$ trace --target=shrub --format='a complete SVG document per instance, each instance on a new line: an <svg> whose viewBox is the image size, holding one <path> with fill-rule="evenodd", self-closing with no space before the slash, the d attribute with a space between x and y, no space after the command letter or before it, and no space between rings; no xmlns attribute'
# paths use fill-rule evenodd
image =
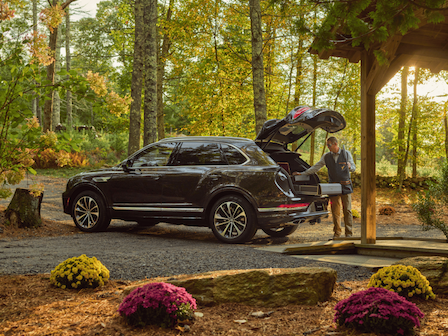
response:
<svg viewBox="0 0 448 336"><path fill-rule="evenodd" d="M441 165L440 170L440 175L436 178L436 182L431 184L425 194L419 194L417 203L413 204L413 208L416 212L419 220L422 224L425 231L435 229L441 230L448 240L448 226L444 221L448 213L448 164L445 160Z"/></svg>
<svg viewBox="0 0 448 336"><path fill-rule="evenodd" d="M70 258L61 263L51 272L50 281L54 285L63 289L68 289L95 288L103 285L109 278L109 271L101 262L94 257L90 258L83 254L82 256Z"/></svg>
<svg viewBox="0 0 448 336"><path fill-rule="evenodd" d="M389 216L395 213L396 212L394 208L391 206L384 206L379 208L379 214L381 215L385 215Z"/></svg>
<svg viewBox="0 0 448 336"><path fill-rule="evenodd" d="M356 209L352 209L352 214L353 218L359 218L361 217L359 213Z"/></svg>
<svg viewBox="0 0 448 336"><path fill-rule="evenodd" d="M368 287L378 287L387 289L407 298L416 296L424 299L435 298L435 296L429 283L425 276L421 274L419 270L411 266L397 265L392 265L381 269L371 277Z"/></svg>
<svg viewBox="0 0 448 336"><path fill-rule="evenodd" d="M335 307L336 312L334 318L334 322L337 322L339 326L344 326L349 328L353 328L361 332L373 332L382 334L401 335L413 335L415 326L420 327L420 322L419 318L423 318L424 314L419 309L416 305L397 294L382 288L368 288L370 289L353 294L348 298L337 303Z"/></svg>
<svg viewBox="0 0 448 336"><path fill-rule="evenodd" d="M134 289L130 294L126 296L120 305L118 311L125 319L129 324L142 327L151 324L158 325L164 327L171 327L182 321L192 319L193 309L197 308L195 299L183 288L166 283L151 283Z"/></svg>

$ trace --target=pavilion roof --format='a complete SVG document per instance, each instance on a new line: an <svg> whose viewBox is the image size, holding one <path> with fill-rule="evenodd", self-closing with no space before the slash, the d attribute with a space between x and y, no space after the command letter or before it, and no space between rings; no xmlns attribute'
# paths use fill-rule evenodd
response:
<svg viewBox="0 0 448 336"><path fill-rule="evenodd" d="M401 66L413 66L430 69L433 73L437 73L443 70L448 70L448 12L445 15L445 22L436 24L430 23L422 18L418 28L410 30L404 35L398 34L392 36L385 42L372 45L368 50L378 50L382 49L388 52L389 62L400 61ZM309 50L313 54L319 54L320 59L327 59L331 56L339 57L348 59L351 63L356 63L360 61L362 51L365 50L363 45L352 47L350 37L339 34L338 41L334 45L334 49L325 50L319 53L313 49Z"/></svg>

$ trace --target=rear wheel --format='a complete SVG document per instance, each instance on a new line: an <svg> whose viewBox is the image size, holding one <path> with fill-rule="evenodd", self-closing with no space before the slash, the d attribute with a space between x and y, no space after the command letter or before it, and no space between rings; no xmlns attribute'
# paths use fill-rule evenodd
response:
<svg viewBox="0 0 448 336"><path fill-rule="evenodd" d="M102 197L93 191L85 191L77 195L72 206L72 216L75 224L81 231L88 232L93 232L106 230L110 223L110 219L103 201Z"/></svg>
<svg viewBox="0 0 448 336"><path fill-rule="evenodd" d="M281 228L275 229L261 229L268 235L274 237L285 237L291 234L296 231L299 225L292 225L290 226L286 226Z"/></svg>
<svg viewBox="0 0 448 336"><path fill-rule="evenodd" d="M257 230L256 220L254 212L252 207L247 200L239 196L233 195L223 197L216 202L212 208L210 215L210 225L215 236L219 240L225 243L242 243L248 241L253 238Z"/></svg>

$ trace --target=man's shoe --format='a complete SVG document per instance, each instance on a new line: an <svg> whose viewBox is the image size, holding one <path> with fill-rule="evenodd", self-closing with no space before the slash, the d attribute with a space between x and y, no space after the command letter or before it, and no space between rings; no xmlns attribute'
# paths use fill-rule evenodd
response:
<svg viewBox="0 0 448 336"><path fill-rule="evenodd" d="M332 239L335 239L340 237L340 235L338 235L334 234Z"/></svg>
<svg viewBox="0 0 448 336"><path fill-rule="evenodd" d="M351 237L354 235L352 234L345 234L345 237Z"/></svg>

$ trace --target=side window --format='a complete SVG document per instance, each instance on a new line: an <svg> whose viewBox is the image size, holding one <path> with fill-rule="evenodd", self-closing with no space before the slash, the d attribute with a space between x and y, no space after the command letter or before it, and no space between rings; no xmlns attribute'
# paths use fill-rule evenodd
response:
<svg viewBox="0 0 448 336"><path fill-rule="evenodd" d="M247 161L247 159L239 150L232 146L228 145L222 145L222 148L224 153L227 160L230 165L237 165L242 164Z"/></svg>
<svg viewBox="0 0 448 336"><path fill-rule="evenodd" d="M176 145L175 143L168 143L164 144L160 144L152 146L145 151L141 153L138 157L134 159L133 167L147 167L162 166L166 166L173 151Z"/></svg>
<svg viewBox="0 0 448 336"><path fill-rule="evenodd" d="M195 142L183 142L178 154L177 159L176 165L223 165L227 164L225 160L222 155L221 151L218 144L213 143Z"/></svg>

